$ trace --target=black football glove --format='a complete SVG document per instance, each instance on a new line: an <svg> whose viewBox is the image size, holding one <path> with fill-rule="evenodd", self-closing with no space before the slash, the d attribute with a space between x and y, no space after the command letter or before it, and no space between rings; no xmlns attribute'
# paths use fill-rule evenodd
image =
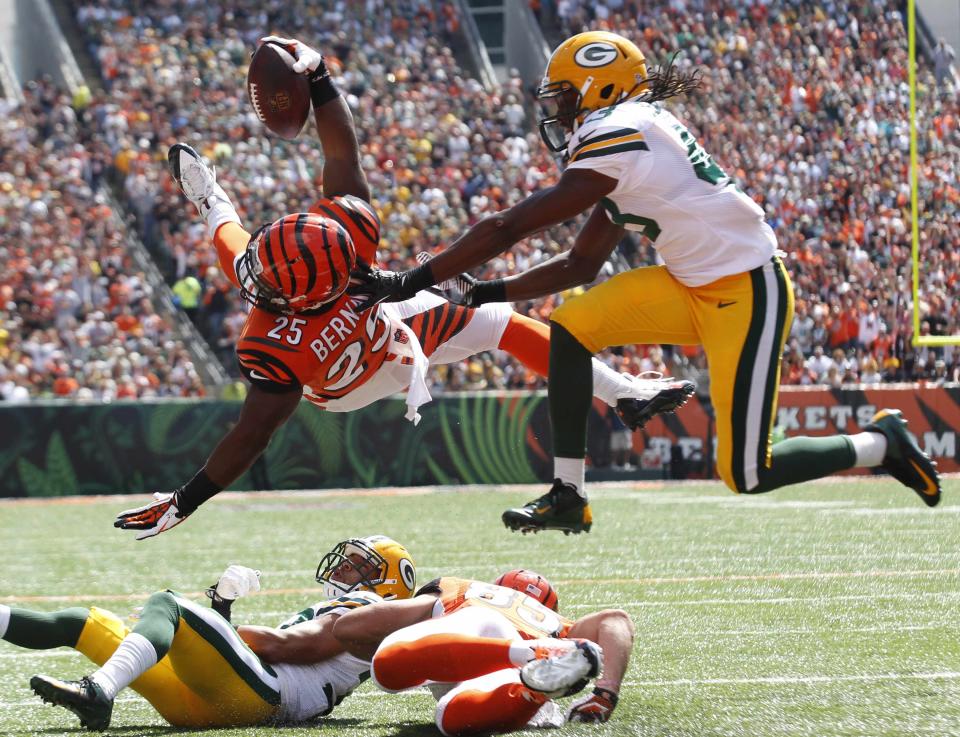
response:
<svg viewBox="0 0 960 737"><path fill-rule="evenodd" d="M497 279L486 281L478 280L468 274L463 273L451 280L442 284L439 290L440 294L453 304L475 308L490 302L506 302L505 288L503 279Z"/></svg>
<svg viewBox="0 0 960 737"><path fill-rule="evenodd" d="M412 298L416 293L433 285L433 277L428 265L422 265L403 272L395 272L371 267L358 259L357 267L351 274L351 284L347 291L352 296L363 300L355 306L362 312L382 302L396 302Z"/></svg>
<svg viewBox="0 0 960 737"><path fill-rule="evenodd" d="M504 281L500 279L481 281L466 273L462 273L456 277L445 281L430 289L452 303L460 306L477 307L489 302L506 302ZM416 257L419 263L424 264L431 260L432 256L426 252L419 252Z"/></svg>

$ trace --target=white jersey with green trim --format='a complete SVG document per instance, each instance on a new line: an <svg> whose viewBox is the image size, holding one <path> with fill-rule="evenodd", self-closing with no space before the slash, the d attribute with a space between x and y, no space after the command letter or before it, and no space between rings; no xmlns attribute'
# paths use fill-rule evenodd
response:
<svg viewBox="0 0 960 737"><path fill-rule="evenodd" d="M764 211L731 180L676 117L655 103L629 101L591 113L572 137L567 150L567 169L591 169L619 181L616 187L601 203L612 221L648 236L671 274L683 284L694 287L709 283L722 277L751 270L769 261L778 247L772 228L764 221Z"/></svg>
<svg viewBox="0 0 960 737"><path fill-rule="evenodd" d="M307 665L276 664L272 666L278 677L281 704L278 720L282 722L301 722L327 714L369 676L370 662L353 656L346 652L319 663ZM341 615L364 605L384 601L379 595L371 592L352 592L332 600L320 602L303 610L280 625L281 629L295 626L324 616Z"/></svg>

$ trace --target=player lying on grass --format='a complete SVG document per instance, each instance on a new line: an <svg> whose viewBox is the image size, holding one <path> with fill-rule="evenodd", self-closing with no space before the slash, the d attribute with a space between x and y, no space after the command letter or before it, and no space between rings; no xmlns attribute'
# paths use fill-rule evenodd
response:
<svg viewBox="0 0 960 737"><path fill-rule="evenodd" d="M595 31L575 35L560 44L550 57L537 96L548 110L539 127L545 145L563 156L565 170L556 185L539 191L509 209L482 220L431 261L405 273L369 271L354 292L369 300L398 299L453 278L501 253L522 238L591 210L571 250L520 274L483 283L466 277L459 301L470 306L535 298L592 281L626 229L645 234L664 263L626 271L567 301L551 314L549 401L553 433L555 481L550 491L521 508L504 511L503 522L513 530L589 530L592 516L584 488L586 432L590 400L592 354L608 346L641 343L702 345L709 362L711 398L716 412L716 469L727 487L739 493L762 493L857 467L881 467L934 507L941 499L937 469L908 432L899 410L883 410L858 434L827 437L793 437L772 446L771 433L776 412L783 348L793 318L794 290L763 211L710 156L693 135L662 103L698 86L697 74L679 73L672 63L649 74L643 53L630 40L612 33Z"/></svg>
<svg viewBox="0 0 960 737"><path fill-rule="evenodd" d="M383 691L396 692L426 685L438 701L435 713L435 723L443 735L466 735L520 730L530 726L559 726L564 720L606 722L614 709L633 643L634 627L628 615L620 610L602 610L573 622L557 614L557 595L548 581L534 572L515 570L501 576L495 584L443 576L425 585L410 601L382 603L344 616L334 624L334 634L353 656L372 659L372 679ZM593 693L571 704L565 717L552 699L575 694L599 674Z"/></svg>
<svg viewBox="0 0 960 737"><path fill-rule="evenodd" d="M197 153L185 144L174 144L169 153L170 170L183 192L205 218L224 273L253 306L235 349L241 369L252 385L236 425L226 434L195 478L171 494L162 494L154 503L119 514L115 526L140 531L139 540L173 527L211 497L236 480L264 449L275 431L290 417L302 397L327 410L344 412L357 409L407 388L408 419L417 419L417 407L431 399L424 379L428 365L455 362L475 353L502 348L543 376L548 370L549 328L501 304L472 309L453 305L435 294L423 292L400 304L377 307L361 316L345 289L355 263L375 264L380 226L360 164L357 140L349 108L332 84L321 55L296 40L282 40L296 56L301 71L310 76L315 120L324 154L323 195L308 212L288 215L252 234L242 227L234 206ZM618 410L625 423L635 430L657 413L676 410L694 390L692 382L622 376L594 359L592 365L594 394Z"/></svg>
<svg viewBox="0 0 960 737"><path fill-rule="evenodd" d="M83 726L95 731L108 728L116 695L128 685L139 693L173 726L185 728L220 727L302 722L326 715L369 676L369 660L350 655L332 635L332 625L347 611L385 600L410 598L415 588L415 566L405 547L382 535L343 541L322 559L317 574L325 599L295 614L278 627L230 626L231 601L259 588L259 573L243 566L230 566L210 591L214 609L203 607L169 590L157 592L148 599L132 632L115 614L101 608L72 608L50 613L0 605L0 638L27 649L73 648L102 667L77 682L36 675L30 681L32 689L45 700L77 713Z"/></svg>

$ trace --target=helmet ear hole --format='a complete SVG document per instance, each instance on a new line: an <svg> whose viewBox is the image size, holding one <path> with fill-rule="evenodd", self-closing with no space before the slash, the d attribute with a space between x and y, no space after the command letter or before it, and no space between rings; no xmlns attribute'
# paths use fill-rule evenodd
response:
<svg viewBox="0 0 960 737"><path fill-rule="evenodd" d="M613 94L615 86L612 82L602 88L600 91L600 97L604 99L608 98Z"/></svg>

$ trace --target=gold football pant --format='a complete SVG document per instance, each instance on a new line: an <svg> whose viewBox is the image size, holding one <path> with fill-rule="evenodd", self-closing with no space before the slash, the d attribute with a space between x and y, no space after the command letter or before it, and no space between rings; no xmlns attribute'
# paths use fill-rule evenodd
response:
<svg viewBox="0 0 960 737"><path fill-rule="evenodd" d="M718 474L730 489L737 491L759 490L763 473L771 464L770 434L776 411L782 351L793 318L794 300L792 285L779 257L760 267L697 287L687 287L675 279L664 266L638 268L618 275L560 306L550 317L594 354L605 347L637 343L648 344L703 345L708 359L711 398L716 412Z"/></svg>
<svg viewBox="0 0 960 737"><path fill-rule="evenodd" d="M215 612L177 596L180 618L170 650L161 660L131 684L172 726L193 728L254 725L265 723L277 714L280 701L278 681L274 672L254 655L226 620ZM109 658L129 631L122 621L109 611L93 606L75 648L100 666Z"/></svg>

